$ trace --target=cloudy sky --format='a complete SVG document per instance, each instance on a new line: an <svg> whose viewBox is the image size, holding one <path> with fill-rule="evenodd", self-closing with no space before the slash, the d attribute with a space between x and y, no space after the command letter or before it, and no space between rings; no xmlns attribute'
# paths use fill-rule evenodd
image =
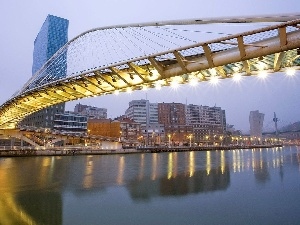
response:
<svg viewBox="0 0 300 225"><path fill-rule="evenodd" d="M8 1L0 0L0 25L1 29L0 42L0 74L1 78L0 89L0 104L2 104L30 78L31 74L33 43L35 38L48 14L65 18L69 20L69 39L70 39L87 30L98 27L131 23L170 20L219 17L288 14L300 13L300 5L299 0L229 0L225 1L215 0L208 1L194 0L154 0L150 1L132 0L88 0L84 1L58 0L32 0L22 1L12 0ZM77 102L107 108L109 117L114 117L124 113L129 101L136 99L146 98L153 102L172 102L191 103L200 105L219 106L226 110L227 122L234 125L236 129L240 129L246 132L250 129L248 119L250 110L258 110L265 114L264 128L271 129L274 125L271 120L275 111L280 121L280 125L286 125L300 120L300 93L299 89L300 83L300 71L291 79L280 73L270 75L266 80L260 80L256 77L245 78L238 85L228 78L215 87L205 82L200 84L195 88L182 85L176 91L170 88L164 88L160 91L152 90L135 92L131 94L124 93L117 96L109 96L93 98L67 103L66 109L71 111Z"/></svg>

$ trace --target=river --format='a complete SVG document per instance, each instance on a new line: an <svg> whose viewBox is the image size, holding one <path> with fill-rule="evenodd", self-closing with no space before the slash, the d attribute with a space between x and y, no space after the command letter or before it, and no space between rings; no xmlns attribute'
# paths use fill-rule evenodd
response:
<svg viewBox="0 0 300 225"><path fill-rule="evenodd" d="M300 224L300 148L294 146L263 149L251 149L220 151L213 151L158 153L70 156L6 157L0 158L0 224L53 224L57 225L66 224L131 224L167 224Z"/></svg>

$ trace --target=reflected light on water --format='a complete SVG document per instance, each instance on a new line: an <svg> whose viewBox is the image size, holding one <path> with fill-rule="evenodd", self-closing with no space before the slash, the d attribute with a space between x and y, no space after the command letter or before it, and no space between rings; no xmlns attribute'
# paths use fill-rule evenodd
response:
<svg viewBox="0 0 300 225"><path fill-rule="evenodd" d="M240 157L241 165L241 170L244 171L245 167L245 162L244 155L245 151L248 151L246 150L242 150L240 151L240 155L241 159Z"/></svg>
<svg viewBox="0 0 300 225"><path fill-rule="evenodd" d="M152 171L151 180L155 180L157 177L157 155L158 157L157 153L153 153L152 158Z"/></svg>
<svg viewBox="0 0 300 225"><path fill-rule="evenodd" d="M178 167L177 169L178 165L178 153L176 152L174 152L173 167L173 177L176 178L177 177Z"/></svg>
<svg viewBox="0 0 300 225"><path fill-rule="evenodd" d="M20 207L18 203L13 196L14 195L8 194L3 194L2 192L0 199L0 210L1 224L29 224L34 225L39 224L35 222L34 218L29 215L22 207ZM13 219L8 216L9 215L14 215Z"/></svg>
<svg viewBox="0 0 300 225"><path fill-rule="evenodd" d="M225 152L223 149L221 152L220 158L221 156L220 164L221 162L221 170L222 174L224 174L225 168L225 162L226 164L225 159Z"/></svg>
<svg viewBox="0 0 300 225"><path fill-rule="evenodd" d="M189 175L191 178L194 174L195 170L195 159L194 154L195 154L192 150L189 154Z"/></svg>
<svg viewBox="0 0 300 225"><path fill-rule="evenodd" d="M253 148L252 151L252 169L254 173L255 167L255 152Z"/></svg>
<svg viewBox="0 0 300 225"><path fill-rule="evenodd" d="M211 167L211 153L212 152L208 151L206 153L206 167L207 175L211 174L210 173Z"/></svg>
<svg viewBox="0 0 300 225"><path fill-rule="evenodd" d="M233 164L233 168L234 172L239 172L244 171L244 169L245 165L243 159L244 161L244 150L233 150L233 156L232 154Z"/></svg>
<svg viewBox="0 0 300 225"><path fill-rule="evenodd" d="M174 154L170 153L168 155L168 176L167 176L169 180L172 176L173 174L173 155Z"/></svg>
<svg viewBox="0 0 300 225"><path fill-rule="evenodd" d="M144 176L145 164L145 155L143 154L141 154L140 161L140 169L138 179L141 180L142 180Z"/></svg>
<svg viewBox="0 0 300 225"><path fill-rule="evenodd" d="M259 159L260 163L259 161L260 167L260 169L263 169L263 161L262 152L260 148L260 161Z"/></svg>
<svg viewBox="0 0 300 225"><path fill-rule="evenodd" d="M93 166L94 168L92 158L88 157L87 160L85 168L85 172L83 180L83 186L85 189L90 188L93 186Z"/></svg>
<svg viewBox="0 0 300 225"><path fill-rule="evenodd" d="M117 180L117 184L122 185L124 182L124 174L125 164L125 160L124 156L122 156L119 158L118 171Z"/></svg>
<svg viewBox="0 0 300 225"><path fill-rule="evenodd" d="M247 149L215 151L171 152L166 153L90 156L63 157L59 159L55 157L22 158L6 159L0 159L0 224L76 224L78 218L78 224L97 224L102 213L109 221L113 218L124 219L123 215L130 219L127 224L140 224L144 221L131 221L135 218L155 218L158 209L164 209L165 221L169 220L168 214L180 211L179 216L185 219L194 216L195 221L181 221L177 224L196 224L201 213L211 213L213 209L218 212L214 216L219 216L220 220L212 224L222 224L224 218L232 213L236 214L241 213L246 222L251 220L253 215L261 215L261 210L274 217L278 214L293 212L288 216L295 216L299 209L299 198L300 150L294 146L275 149ZM47 177L47 183L40 186L40 177ZM251 206L257 203L264 205L259 207L256 212ZM240 224L231 217L228 224ZM262 224L274 224L274 220L269 220ZM241 210L245 205L247 199L247 210ZM84 212L84 216L75 214L79 212ZM206 207L208 200L212 207ZM32 208L32 201L38 207ZM296 224L287 222L279 224ZM205 207L199 207L202 203ZM108 224L102 221L101 216L101 223ZM53 221L47 223L43 221Z"/></svg>
<svg viewBox="0 0 300 225"><path fill-rule="evenodd" d="M42 168L41 166L40 171L42 175L43 176L39 176L39 185L40 187L45 186L49 183L47 182L49 181L53 178L51 178L49 173L51 162L51 161L50 157L44 157L42 160Z"/></svg>

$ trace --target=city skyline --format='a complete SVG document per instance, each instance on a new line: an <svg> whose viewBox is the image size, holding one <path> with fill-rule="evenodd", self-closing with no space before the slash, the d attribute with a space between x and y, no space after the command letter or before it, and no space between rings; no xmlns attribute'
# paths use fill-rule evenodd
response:
<svg viewBox="0 0 300 225"><path fill-rule="evenodd" d="M231 9L233 5L242 9L243 3L236 1L227 1L225 5L212 3L202 6L204 10L200 14L197 8L197 1L190 1L183 3L179 1L171 1L177 8L172 8L168 11L150 6L149 13L152 9L154 13L145 14L142 6L136 1L123 2L103 1L102 4L94 2L88 5L68 4L68 1L55 1L44 4L31 1L24 3L6 2L2 4L8 9L1 16L1 27L3 27L3 34L1 38L1 46L3 50L0 54L1 62L0 68L2 81L0 97L0 104L2 104L29 79L31 74L33 43L40 27L48 14L50 14L68 19L70 22L69 39L91 28L117 24L166 20L232 16L276 14L293 13L297 2L291 0L283 3L278 3L269 7L271 1L258 2L254 1L248 4L253 5L257 4L261 7L247 7L247 11L235 11L223 9ZM234 125L237 130L249 131L249 111L258 110L265 114L265 128L275 127L272 121L274 111L276 112L280 126L299 121L299 117L297 111L300 107L298 100L300 96L298 89L300 82L299 71L295 77L289 78L280 73L272 74L265 80L261 80L256 77L246 77L239 83L235 83L232 79L224 80L215 86L203 81L196 87L191 88L187 85L180 85L177 91L167 86L158 92L158 90L138 91L131 94L123 93L117 96L112 95L101 97L85 99L67 103L66 110L73 108L78 102L108 109L108 116L113 118L123 113L132 99L147 99L151 102L173 102L212 106L216 105L226 110L227 123ZM109 14L96 15L93 11L97 9L97 6L116 11L121 13L109 18ZM131 3L137 14L131 15L127 14L123 15L121 10L126 9L126 3ZM75 11L79 8L91 13L85 17L79 17ZM161 8L167 8L171 2L160 2ZM19 14L17 18L12 14L8 14L8 10ZM185 12L180 11L185 7ZM18 39L22 37L22 42ZM27 8L31 10L23 10Z"/></svg>

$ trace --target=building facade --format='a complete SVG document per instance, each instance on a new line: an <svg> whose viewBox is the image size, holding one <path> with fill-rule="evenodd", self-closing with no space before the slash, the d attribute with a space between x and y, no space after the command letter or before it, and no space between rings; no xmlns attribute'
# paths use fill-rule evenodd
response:
<svg viewBox="0 0 300 225"><path fill-rule="evenodd" d="M158 117L159 123L164 125L165 131L165 136L164 138L165 144L172 145L181 145L185 144L189 142L189 138L192 133L192 127L186 124L186 121L185 104L180 103L176 103L172 102L174 103L158 103Z"/></svg>
<svg viewBox="0 0 300 225"><path fill-rule="evenodd" d="M184 104L180 103L176 103L172 102L174 103L158 103L158 117L159 123L166 125L186 125L185 106Z"/></svg>
<svg viewBox="0 0 300 225"><path fill-rule="evenodd" d="M35 74L59 49L67 43L68 39L68 29L69 21L66 19L51 15L48 15L41 28L34 42L33 58L32 73ZM61 74L55 74L59 77L63 77L67 74L62 69Z"/></svg>
<svg viewBox="0 0 300 225"><path fill-rule="evenodd" d="M140 123L138 123L128 118L124 118L120 120L120 129L121 131L120 136L120 140L123 144L123 146L134 146L141 145L143 141L142 130L141 132L141 127Z"/></svg>
<svg viewBox="0 0 300 225"><path fill-rule="evenodd" d="M253 138L257 139L257 142L261 143L262 133L264 118L264 114L259 112L260 111L256 110L254 111L250 111L249 117L250 129L250 136Z"/></svg>
<svg viewBox="0 0 300 225"><path fill-rule="evenodd" d="M54 124L53 129L63 132L70 133L86 133L87 129L87 117L85 116L79 115L74 113L74 112L67 111L63 113L56 113L54 117Z"/></svg>
<svg viewBox="0 0 300 225"><path fill-rule="evenodd" d="M100 108L92 106L84 105L80 104L76 104L76 106L74 108L74 112L79 114L82 115L89 117L87 118L96 119L107 119L107 109L105 108Z"/></svg>
<svg viewBox="0 0 300 225"><path fill-rule="evenodd" d="M48 15L39 32L34 42L33 58L32 73L34 77L34 75L61 47L67 43L68 39L68 29L69 21L65 19L51 15ZM30 115L23 120L20 124L30 126L41 127L54 128L54 121L53 121L55 114L59 114L64 112L65 108L65 103L60 103L62 104L55 105L39 111ZM62 68L59 73L53 74L52 79L58 79L65 76L67 71L66 54L63 54L61 60L66 63L62 63ZM41 76L38 80L39 81L47 82L48 81ZM48 74L53 71L50 71L44 74Z"/></svg>
<svg viewBox="0 0 300 225"><path fill-rule="evenodd" d="M87 127L87 131L89 135L105 136L106 137L120 138L121 133L120 122L121 121L117 121L109 119L89 119L88 122Z"/></svg>
<svg viewBox="0 0 300 225"><path fill-rule="evenodd" d="M140 100L134 100L130 102L129 101L129 106L127 110L125 112L125 117L130 119L136 122L141 124L141 129L143 137L143 142L145 145L149 145L154 142L152 136L155 134L160 143L162 137L165 133L164 130L163 125L158 122L158 103L151 103L147 100L142 99ZM154 143L158 143L157 141Z"/></svg>
<svg viewBox="0 0 300 225"><path fill-rule="evenodd" d="M221 143L224 138L224 134L226 133L226 116L225 111L220 108L215 106L213 107L197 105L190 104L186 106L186 115L187 125L193 126L193 142L200 144L204 144L204 143L208 144Z"/></svg>
<svg viewBox="0 0 300 225"><path fill-rule="evenodd" d="M129 118L141 124L141 128L143 136L143 143L146 145L175 145L207 144L220 144L224 141L226 132L226 115L225 110L223 110L219 107L213 107L198 105L192 105L194 104L187 105L180 103L151 103L147 100L134 100L129 103L129 108L126 110L125 117Z"/></svg>
<svg viewBox="0 0 300 225"><path fill-rule="evenodd" d="M149 124L158 123L158 108L157 103L151 103L147 100L142 99L140 100L133 100L129 102L129 106L125 112L125 116L141 124L141 125L145 125Z"/></svg>

